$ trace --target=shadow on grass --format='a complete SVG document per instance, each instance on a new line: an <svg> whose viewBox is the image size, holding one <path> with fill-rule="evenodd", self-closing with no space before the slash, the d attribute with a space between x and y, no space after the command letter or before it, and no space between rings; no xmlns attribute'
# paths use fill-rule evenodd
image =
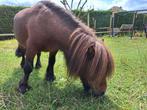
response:
<svg viewBox="0 0 147 110"><path fill-rule="evenodd" d="M29 82L33 89L29 91L23 95L19 93L16 90L17 85L18 87L18 83L22 76L23 71L19 68L15 68L13 71L12 76L5 83L1 85L0 96L0 101L2 102L0 106L0 109L9 109L32 110L36 109L41 110L97 110L112 110L117 110L122 109L112 101L110 97L106 95L106 96L98 98L96 98L89 94L90 95L84 95L83 90L82 86L77 86L74 83L70 84L59 83L58 80L51 84L45 81L41 78L39 76L40 73L39 70L35 70L30 77Z"/></svg>

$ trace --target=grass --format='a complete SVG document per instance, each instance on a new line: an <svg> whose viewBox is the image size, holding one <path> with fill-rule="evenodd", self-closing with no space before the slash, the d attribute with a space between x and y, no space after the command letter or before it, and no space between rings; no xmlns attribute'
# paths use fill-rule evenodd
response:
<svg viewBox="0 0 147 110"><path fill-rule="evenodd" d="M128 37L124 37L114 38L104 37L106 44L112 52L114 57L116 69L114 74L108 82L108 88L105 96L98 98L96 98L90 95L86 96L84 95L83 90L82 84L81 84L79 79L75 80L66 77L66 69L62 52L59 52L57 56L57 61L55 67L56 81L52 84L47 83L49 82L44 81L44 77L46 69L48 57L48 53L43 53L41 58L42 64L42 68L39 70L34 70L30 77L29 82L33 89L27 92L26 94L22 95L16 91L16 88L20 79L22 76L23 72L19 65L20 59L15 57L14 53L17 46L16 40L0 41L0 110L60 110L147 110L147 39L143 38L139 38L130 40Z"/></svg>

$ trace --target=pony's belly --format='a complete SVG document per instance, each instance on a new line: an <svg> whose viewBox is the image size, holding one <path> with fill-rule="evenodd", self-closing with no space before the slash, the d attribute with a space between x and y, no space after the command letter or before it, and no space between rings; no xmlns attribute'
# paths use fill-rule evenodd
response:
<svg viewBox="0 0 147 110"><path fill-rule="evenodd" d="M46 52L50 51L51 52L59 50L59 47L56 45L50 45L46 46L42 46L44 47L40 50Z"/></svg>

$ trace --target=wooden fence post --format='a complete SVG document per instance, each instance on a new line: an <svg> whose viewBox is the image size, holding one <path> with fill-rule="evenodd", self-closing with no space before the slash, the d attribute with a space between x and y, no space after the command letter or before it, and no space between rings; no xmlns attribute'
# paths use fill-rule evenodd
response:
<svg viewBox="0 0 147 110"><path fill-rule="evenodd" d="M90 26L90 13L88 11L87 20L87 25Z"/></svg>
<svg viewBox="0 0 147 110"><path fill-rule="evenodd" d="M134 14L132 23L133 27L132 26L132 31L131 40L134 35L134 26L136 18L137 12L137 10Z"/></svg>

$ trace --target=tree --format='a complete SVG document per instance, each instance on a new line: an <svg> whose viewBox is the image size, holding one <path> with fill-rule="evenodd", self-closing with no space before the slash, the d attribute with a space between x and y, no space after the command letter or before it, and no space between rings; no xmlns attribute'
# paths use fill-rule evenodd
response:
<svg viewBox="0 0 147 110"><path fill-rule="evenodd" d="M77 10L75 14L76 16L80 17L82 11L88 0L79 0L79 1L76 8L75 9L76 10ZM64 5L65 9L70 10L72 13L73 11L74 10L73 8L74 0L71 0L71 3L70 3L66 0L61 0L60 2ZM83 1L83 2L82 3L82 1Z"/></svg>

